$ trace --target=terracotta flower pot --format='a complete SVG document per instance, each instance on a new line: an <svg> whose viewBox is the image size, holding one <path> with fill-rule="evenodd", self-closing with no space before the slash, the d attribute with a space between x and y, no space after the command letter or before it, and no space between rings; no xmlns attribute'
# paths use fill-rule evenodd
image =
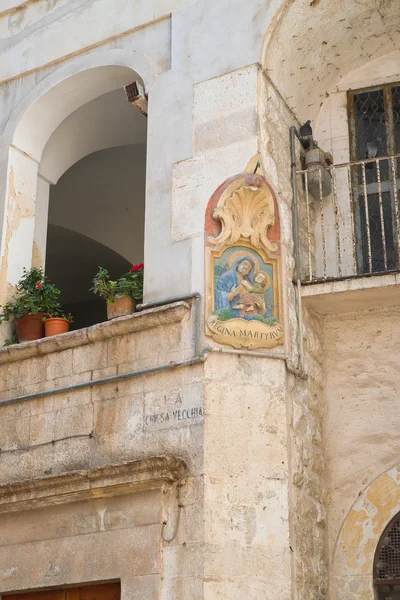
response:
<svg viewBox="0 0 400 600"><path fill-rule="evenodd" d="M40 339L44 336L44 324L42 320L45 314L41 313L37 313L35 314L26 314L19 318L15 320L16 329L18 337L19 342L31 341L35 340Z"/></svg>
<svg viewBox="0 0 400 600"><path fill-rule="evenodd" d="M136 301L129 296L124 296L116 297L114 303L107 302L107 316L108 320L118 317L124 316L130 314L134 312L136 307Z"/></svg>
<svg viewBox="0 0 400 600"><path fill-rule="evenodd" d="M48 337L68 332L69 331L70 323L67 319L58 317L53 317L51 318L47 318L44 323L45 331L45 336Z"/></svg>

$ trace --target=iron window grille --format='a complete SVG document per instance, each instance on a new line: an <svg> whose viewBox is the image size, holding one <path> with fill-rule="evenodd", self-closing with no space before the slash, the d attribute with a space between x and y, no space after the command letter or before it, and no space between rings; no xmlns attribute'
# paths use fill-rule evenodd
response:
<svg viewBox="0 0 400 600"><path fill-rule="evenodd" d="M400 597L400 514L397 514L390 522L383 533L379 541L375 554L373 578L375 587L377 588L379 600L398 600Z"/></svg>
<svg viewBox="0 0 400 600"><path fill-rule="evenodd" d="M398 175L400 166L398 155L400 154L400 85L392 84L348 92L348 110L350 137L351 162L374 158L371 154L377 145L376 158L387 157L378 161L354 165L351 172L354 222L355 230L357 270L360 274L399 270L399 210L398 201L400 182Z"/></svg>

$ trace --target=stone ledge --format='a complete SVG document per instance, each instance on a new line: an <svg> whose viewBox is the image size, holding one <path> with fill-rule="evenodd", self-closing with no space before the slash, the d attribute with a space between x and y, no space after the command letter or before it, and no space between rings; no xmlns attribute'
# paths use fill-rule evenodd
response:
<svg viewBox="0 0 400 600"><path fill-rule="evenodd" d="M104 340L175 323L182 321L190 310L190 306L184 302L178 302L171 304L146 310L98 324L82 329L30 342L26 342L0 349L0 363L13 362L81 346Z"/></svg>
<svg viewBox="0 0 400 600"><path fill-rule="evenodd" d="M28 480L0 485L0 513L13 512L54 505L69 503L82 500L115 496L161 488L165 484L177 482L187 473L187 463L182 459L171 456L154 457L115 465L110 465L41 478Z"/></svg>
<svg viewBox="0 0 400 600"><path fill-rule="evenodd" d="M374 309L395 307L399 305L400 280L400 272L380 275L359 277L311 284L303 286L301 291L303 302L310 308L321 315L340 314Z"/></svg>

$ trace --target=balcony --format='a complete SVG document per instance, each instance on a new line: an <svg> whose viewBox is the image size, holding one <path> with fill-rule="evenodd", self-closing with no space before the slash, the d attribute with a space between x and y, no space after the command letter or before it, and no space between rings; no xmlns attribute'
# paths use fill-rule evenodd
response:
<svg viewBox="0 0 400 600"><path fill-rule="evenodd" d="M400 155L387 156L327 166L313 166L307 169L296 169L302 295L308 305L318 312L345 312L381 306L393 306L396 302L400 280L400 248L399 181Z"/></svg>

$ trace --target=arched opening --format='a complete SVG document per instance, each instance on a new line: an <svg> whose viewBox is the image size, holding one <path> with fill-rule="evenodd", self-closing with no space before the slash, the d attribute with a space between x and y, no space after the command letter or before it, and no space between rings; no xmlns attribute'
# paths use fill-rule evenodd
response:
<svg viewBox="0 0 400 600"><path fill-rule="evenodd" d="M71 312L75 320L74 328L86 326L106 319L105 301L89 291L93 278L100 265L108 270L113 279L129 270L132 264L143 262L147 131L147 117L127 100L124 88L133 81L143 82L136 72L126 66L110 65L86 69L66 78L56 75L50 76L57 82L45 90L23 115L13 133L9 157L9 213L14 210L17 196L22 218L10 220L9 243L4 257L5 281L12 285L19 279L23 267L44 266L46 274L63 292L60 299L66 312Z"/></svg>
<svg viewBox="0 0 400 600"><path fill-rule="evenodd" d="M92 279L100 266L106 268L113 279L128 271L131 265L143 262L147 118L128 103L123 89L117 89L93 100L72 113L56 130L50 138L44 150L39 172L39 178L51 170L55 176L77 156L83 156L63 173L55 184L50 185L45 267L46 273L62 292L61 301L66 311L74 316L74 328L86 326L106 319L105 301L90 292Z"/></svg>
<svg viewBox="0 0 400 600"><path fill-rule="evenodd" d="M378 600L400 600L400 513L398 513L388 524L380 539L375 553L373 578Z"/></svg>

